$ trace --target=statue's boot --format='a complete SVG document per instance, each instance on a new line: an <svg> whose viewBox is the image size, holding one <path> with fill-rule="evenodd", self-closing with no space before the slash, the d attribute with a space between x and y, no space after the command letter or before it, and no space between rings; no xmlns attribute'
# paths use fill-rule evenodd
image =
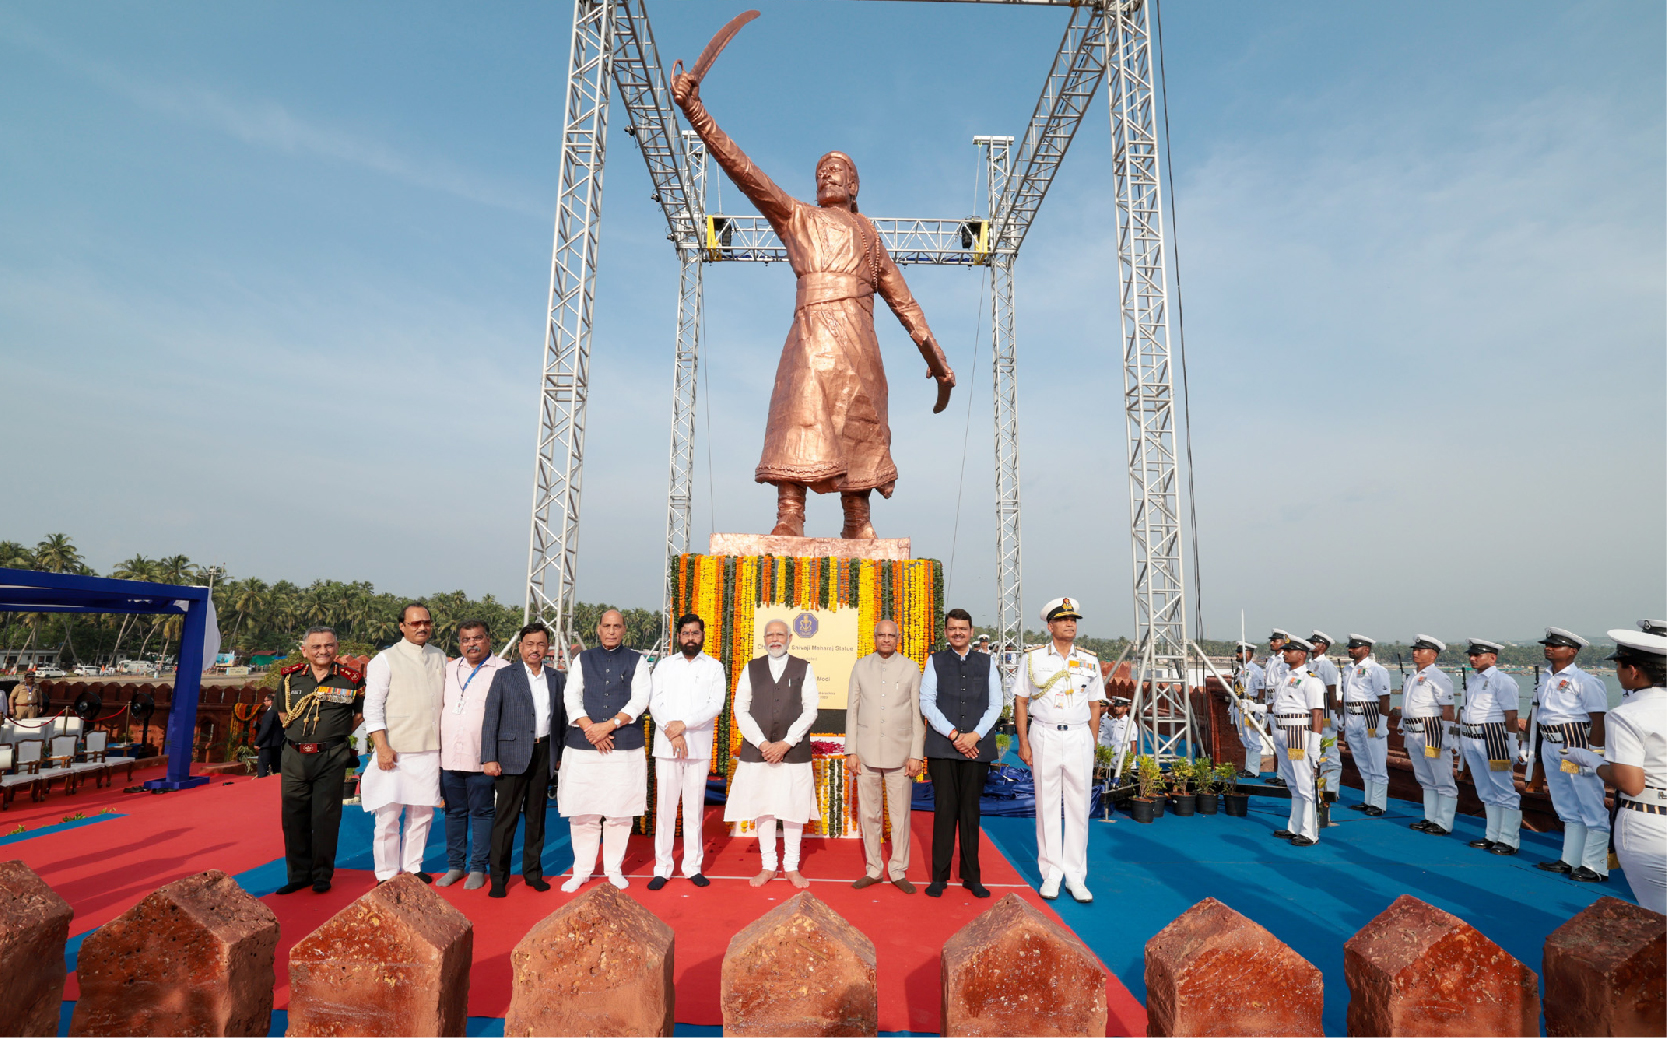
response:
<svg viewBox="0 0 1667 1038"><path fill-rule="evenodd" d="M876 539L877 535L870 521L870 490L865 489L857 492L842 492L841 499L845 517L842 535L843 539Z"/></svg>
<svg viewBox="0 0 1667 1038"><path fill-rule="evenodd" d="M806 488L803 484L778 483L778 513L776 525L771 532L771 536L803 537L806 512Z"/></svg>

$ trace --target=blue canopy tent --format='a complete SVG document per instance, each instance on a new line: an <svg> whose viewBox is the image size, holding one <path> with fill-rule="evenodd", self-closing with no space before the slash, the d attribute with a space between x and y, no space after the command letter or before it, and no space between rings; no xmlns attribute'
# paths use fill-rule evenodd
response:
<svg viewBox="0 0 1667 1038"><path fill-rule="evenodd" d="M63 613L168 614L184 616L176 678L166 729L168 764L166 778L144 782L145 788L153 790L179 790L208 783L208 778L189 775L201 684L204 642L210 607L210 590L205 588L0 568L0 612Z"/></svg>

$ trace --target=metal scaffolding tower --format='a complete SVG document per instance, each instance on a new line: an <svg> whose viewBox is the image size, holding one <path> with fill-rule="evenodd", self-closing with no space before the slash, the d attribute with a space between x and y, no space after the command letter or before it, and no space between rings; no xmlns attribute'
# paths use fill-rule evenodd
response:
<svg viewBox="0 0 1667 1038"><path fill-rule="evenodd" d="M1070 9L1069 19L1023 138L975 137L985 163L990 213L966 218L873 218L896 263L990 267L997 524L998 642L1022 647L1016 325L1013 267L1028 231L1108 68L1117 211L1137 629L1137 716L1144 750L1165 757L1189 754L1191 725L1184 688L1162 678L1187 674L1189 651L1182 563L1175 419L1151 53L1146 0L962 0ZM562 657L580 634L572 630L586 392L610 78L628 112L627 132L644 158L679 264L666 538L667 562L691 548L692 471L704 264L786 261L784 248L762 217L705 212L706 154L697 137L682 129L642 0L575 0L560 170L525 610L556 629ZM1017 653L1003 659L1009 679L1017 667ZM664 602L670 623L670 580Z"/></svg>

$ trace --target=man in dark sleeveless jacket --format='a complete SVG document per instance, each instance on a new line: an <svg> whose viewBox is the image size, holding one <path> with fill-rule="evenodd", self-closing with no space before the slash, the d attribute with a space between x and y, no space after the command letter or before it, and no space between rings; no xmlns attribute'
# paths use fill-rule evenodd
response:
<svg viewBox="0 0 1667 1038"><path fill-rule="evenodd" d="M629 886L621 871L632 819L646 812L647 774L644 731L636 722L646 708L651 692L651 671L643 655L623 646L625 627L622 615L612 608L603 614L596 628L600 645L580 653L570 668L564 692L566 715L570 718L558 781L559 813L569 818L574 859L573 873L561 890L573 893L590 878L601 844L604 875L617 889Z"/></svg>
<svg viewBox="0 0 1667 1038"><path fill-rule="evenodd" d="M980 828L980 799L991 762L995 759L995 739L988 736L1000 718L1003 698L1000 677L993 656L970 650L972 623L968 611L957 608L946 613L945 635L950 647L931 655L923 672L920 689L921 710L926 726L923 748L934 792L933 873L926 895L940 897L950 880L951 860L958 830L960 843L960 878L965 888L978 898L991 896L982 884L979 860Z"/></svg>
<svg viewBox="0 0 1667 1038"><path fill-rule="evenodd" d="M805 890L809 882L798 872L803 823L819 818L812 771L812 745L808 737L818 709L819 698L814 670L807 660L787 654L792 635L785 622L771 619L764 628L767 655L752 660L738 681L734 699L735 723L744 737L725 809L725 822L755 822L760 847L762 871L749 882L756 888L773 878L777 869L776 826L779 819L783 832L782 867L793 886Z"/></svg>

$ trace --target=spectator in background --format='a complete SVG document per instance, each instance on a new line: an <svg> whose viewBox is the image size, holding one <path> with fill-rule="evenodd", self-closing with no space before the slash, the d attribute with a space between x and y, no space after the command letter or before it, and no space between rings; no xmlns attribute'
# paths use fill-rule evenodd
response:
<svg viewBox="0 0 1667 1038"><path fill-rule="evenodd" d="M463 889L472 890L486 886L489 848L494 817L495 778L483 772L481 755L482 727L487 696L495 673L511 664L490 652L491 636L486 622L468 619L459 627L460 658L446 663L441 722L441 792L444 802L444 819L449 870L435 884L444 888L467 876Z"/></svg>
<svg viewBox="0 0 1667 1038"><path fill-rule="evenodd" d="M274 695L268 692L263 698L264 711L257 725L254 743L257 753L257 778L267 777L281 768L282 753L285 742L284 725L286 719L274 705Z"/></svg>
<svg viewBox="0 0 1667 1038"><path fill-rule="evenodd" d="M12 691L10 698L12 716L18 719L31 719L39 717L46 698L37 681L35 671L30 669L25 671L22 680Z"/></svg>

